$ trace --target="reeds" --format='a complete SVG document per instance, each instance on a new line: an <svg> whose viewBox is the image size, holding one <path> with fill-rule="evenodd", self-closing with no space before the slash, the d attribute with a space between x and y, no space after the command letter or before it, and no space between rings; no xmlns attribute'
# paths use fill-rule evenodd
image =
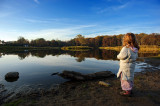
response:
<svg viewBox="0 0 160 106"><path fill-rule="evenodd" d="M160 47L156 45L140 45L140 48L139 53L147 53L145 52L150 53L155 53L160 52ZM122 46L118 46L114 47L99 47L100 49L104 49L111 50L120 51L122 48Z"/></svg>
<svg viewBox="0 0 160 106"><path fill-rule="evenodd" d="M68 46L60 48L63 50L69 50L74 51L77 50L75 51L79 50L83 50L81 51L85 50L89 50L93 48L92 47L86 46Z"/></svg>

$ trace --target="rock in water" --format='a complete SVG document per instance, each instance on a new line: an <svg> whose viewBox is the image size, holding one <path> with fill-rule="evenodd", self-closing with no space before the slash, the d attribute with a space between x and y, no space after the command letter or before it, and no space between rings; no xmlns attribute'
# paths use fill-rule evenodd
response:
<svg viewBox="0 0 160 106"><path fill-rule="evenodd" d="M91 80L96 79L107 78L115 75L110 71L103 71L90 74L85 75L78 72L64 70L62 73L58 74L60 76L67 79L76 80Z"/></svg>
<svg viewBox="0 0 160 106"><path fill-rule="evenodd" d="M19 73L17 72L10 72L5 75L5 79L12 79L19 78Z"/></svg>
<svg viewBox="0 0 160 106"><path fill-rule="evenodd" d="M85 76L78 72L70 71L64 70L63 72L58 75L60 76L67 79L76 80L85 80Z"/></svg>

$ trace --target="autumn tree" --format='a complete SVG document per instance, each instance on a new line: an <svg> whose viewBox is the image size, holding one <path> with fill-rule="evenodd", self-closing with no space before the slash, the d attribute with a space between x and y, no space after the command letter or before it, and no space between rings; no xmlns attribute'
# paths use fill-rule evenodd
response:
<svg viewBox="0 0 160 106"><path fill-rule="evenodd" d="M29 41L23 37L20 36L16 42L18 45L24 45L29 44Z"/></svg>
<svg viewBox="0 0 160 106"><path fill-rule="evenodd" d="M80 43L81 46L83 46L87 44L85 37L80 34L76 36L76 42L77 40L76 44L79 43Z"/></svg>
<svg viewBox="0 0 160 106"><path fill-rule="evenodd" d="M102 46L102 42L103 36L98 36L96 37L95 38L95 47L101 47Z"/></svg>
<svg viewBox="0 0 160 106"><path fill-rule="evenodd" d="M58 47L58 44L54 39L50 41L50 46L54 47Z"/></svg>
<svg viewBox="0 0 160 106"><path fill-rule="evenodd" d="M102 46L104 47L109 46L109 39L110 41L109 36L104 36L102 42Z"/></svg>
<svg viewBox="0 0 160 106"><path fill-rule="evenodd" d="M139 45L143 45L142 42L143 40L141 39L145 36L147 36L147 34L143 33L139 33L141 34L134 34L136 35L137 43L138 41ZM143 43L144 43L144 42L143 41Z"/></svg>
<svg viewBox="0 0 160 106"><path fill-rule="evenodd" d="M121 46L122 45L122 41L124 34L120 34L116 36L117 42L117 46Z"/></svg>

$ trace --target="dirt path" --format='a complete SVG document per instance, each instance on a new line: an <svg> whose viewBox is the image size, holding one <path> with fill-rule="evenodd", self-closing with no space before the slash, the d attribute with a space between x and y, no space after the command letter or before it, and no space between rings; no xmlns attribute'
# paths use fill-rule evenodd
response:
<svg viewBox="0 0 160 106"><path fill-rule="evenodd" d="M120 83L119 79L115 78L104 79L91 81L79 82L67 82L47 92L42 92L40 96L35 94L29 95L26 97L19 97L16 99L6 104L6 106L10 106L14 104L18 105L19 106L103 106L114 105L135 106L135 105L140 106L138 105L145 106L156 106L160 105L160 71L159 70L155 71L142 73L136 73L134 83L135 84L133 93L134 93L132 97L123 97L118 94L121 90ZM111 86L107 87L98 84L99 81L103 81L107 82L111 84Z"/></svg>

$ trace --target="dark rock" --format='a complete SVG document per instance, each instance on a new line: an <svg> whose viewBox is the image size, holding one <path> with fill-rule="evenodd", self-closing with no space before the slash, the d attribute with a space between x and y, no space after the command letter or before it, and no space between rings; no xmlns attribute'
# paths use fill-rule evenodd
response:
<svg viewBox="0 0 160 106"><path fill-rule="evenodd" d="M6 74L5 77L6 78L15 78L19 77L19 73L17 72L10 72Z"/></svg>
<svg viewBox="0 0 160 106"><path fill-rule="evenodd" d="M64 70L66 71L64 71L58 75L66 79L77 80L85 80L85 75L82 75L82 74L78 72L70 71Z"/></svg>
<svg viewBox="0 0 160 106"><path fill-rule="evenodd" d="M110 77L116 75L114 74L110 71L103 71L90 74L85 75L78 72L70 71L64 70L66 71L61 72L63 73L57 74L60 76L67 79L76 80L87 80L98 79Z"/></svg>
<svg viewBox="0 0 160 106"><path fill-rule="evenodd" d="M19 76L19 73L17 72L10 72L5 75L5 80L9 82L13 82L18 80Z"/></svg>

